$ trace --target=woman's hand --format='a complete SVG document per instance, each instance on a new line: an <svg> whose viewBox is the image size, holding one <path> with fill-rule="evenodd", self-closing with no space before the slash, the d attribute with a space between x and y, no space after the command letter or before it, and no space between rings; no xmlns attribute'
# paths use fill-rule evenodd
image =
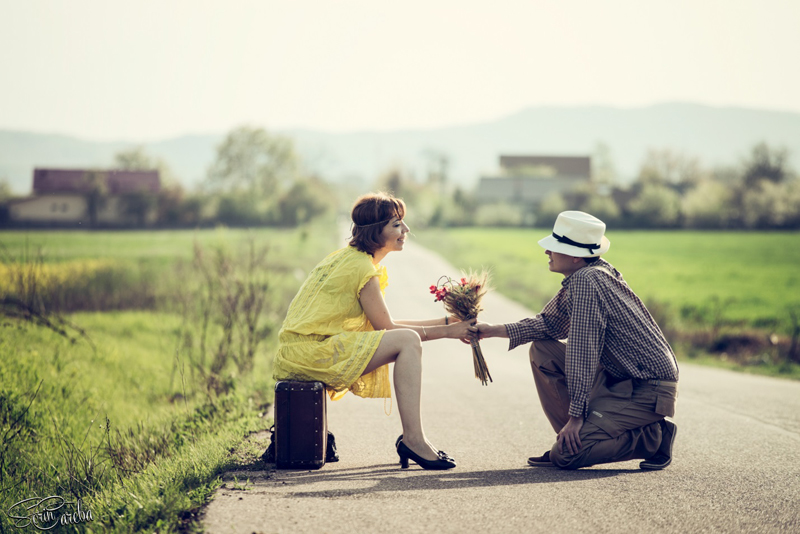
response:
<svg viewBox="0 0 800 534"><path fill-rule="evenodd" d="M446 336L447 338L460 339L464 340L469 337L469 330L471 327L471 323L474 323L474 319L473 321L459 321L455 323L452 323L445 327L447 332Z"/></svg>
<svg viewBox="0 0 800 534"><path fill-rule="evenodd" d="M470 338L478 341L486 338L497 337L503 337L507 338L508 334L504 324L492 324L479 322L471 326L468 330Z"/></svg>
<svg viewBox="0 0 800 534"><path fill-rule="evenodd" d="M488 323L482 323L478 322L470 327L468 331L469 338L475 340L479 340L492 336L487 335L488 331L492 325Z"/></svg>

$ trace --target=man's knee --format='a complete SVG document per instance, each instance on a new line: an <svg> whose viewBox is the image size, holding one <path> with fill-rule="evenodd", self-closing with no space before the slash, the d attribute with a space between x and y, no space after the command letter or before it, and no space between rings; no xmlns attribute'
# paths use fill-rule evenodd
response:
<svg viewBox="0 0 800 534"><path fill-rule="evenodd" d="M548 339L536 340L532 342L529 351L530 362L538 367L540 367L553 360L560 361L565 360L566 346L562 341Z"/></svg>
<svg viewBox="0 0 800 534"><path fill-rule="evenodd" d="M550 459L556 467L566 470L574 470L584 466L581 463L582 457L581 450L576 454L572 454L559 450L560 448L557 442L550 451Z"/></svg>

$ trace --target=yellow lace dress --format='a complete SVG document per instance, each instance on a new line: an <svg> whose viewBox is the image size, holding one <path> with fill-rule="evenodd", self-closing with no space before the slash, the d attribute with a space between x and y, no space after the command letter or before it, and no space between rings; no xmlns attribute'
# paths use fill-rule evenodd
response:
<svg viewBox="0 0 800 534"><path fill-rule="evenodd" d="M359 302L360 291L371 278L378 276L382 294L389 282L385 267L373 265L371 256L349 246L330 254L314 268L291 303L285 320L279 333L279 347L274 360L273 375L276 380L320 381L325 383L332 399L337 400L350 391L358 396L372 398L391 398L391 391L387 365L361 376L383 337L384 331L374 331Z"/></svg>

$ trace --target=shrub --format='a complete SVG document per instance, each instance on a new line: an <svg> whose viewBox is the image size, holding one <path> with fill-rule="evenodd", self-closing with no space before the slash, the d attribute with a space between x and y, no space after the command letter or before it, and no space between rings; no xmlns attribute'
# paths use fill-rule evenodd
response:
<svg viewBox="0 0 800 534"><path fill-rule="evenodd" d="M684 216L684 226L691 228L700 228L719 229L728 227L736 215L732 206L733 194L730 188L719 182L713 181L702 181L682 198L681 206Z"/></svg>
<svg viewBox="0 0 800 534"><path fill-rule="evenodd" d="M654 184L648 184L643 186L639 194L629 203L629 211L633 218L640 226L652 228L666 228L673 227L678 223L680 214L680 198L677 192L666 186Z"/></svg>

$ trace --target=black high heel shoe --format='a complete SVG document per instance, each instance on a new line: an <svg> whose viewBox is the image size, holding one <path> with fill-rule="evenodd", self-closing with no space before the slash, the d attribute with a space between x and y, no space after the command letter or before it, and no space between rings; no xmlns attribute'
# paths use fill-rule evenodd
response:
<svg viewBox="0 0 800 534"><path fill-rule="evenodd" d="M445 451L437 450L438 455L442 458L450 460L454 462L455 462L454 458L450 457ZM397 438L395 446L396 448L397 449L403 438L403 434L402 434Z"/></svg>
<svg viewBox="0 0 800 534"><path fill-rule="evenodd" d="M455 460L447 456L439 450L439 458L436 460L427 460L421 457L405 445L401 439L398 443L397 448L397 452L400 458L401 468L405 469L409 467L409 459L414 460L421 468L429 470L444 470L456 467Z"/></svg>

